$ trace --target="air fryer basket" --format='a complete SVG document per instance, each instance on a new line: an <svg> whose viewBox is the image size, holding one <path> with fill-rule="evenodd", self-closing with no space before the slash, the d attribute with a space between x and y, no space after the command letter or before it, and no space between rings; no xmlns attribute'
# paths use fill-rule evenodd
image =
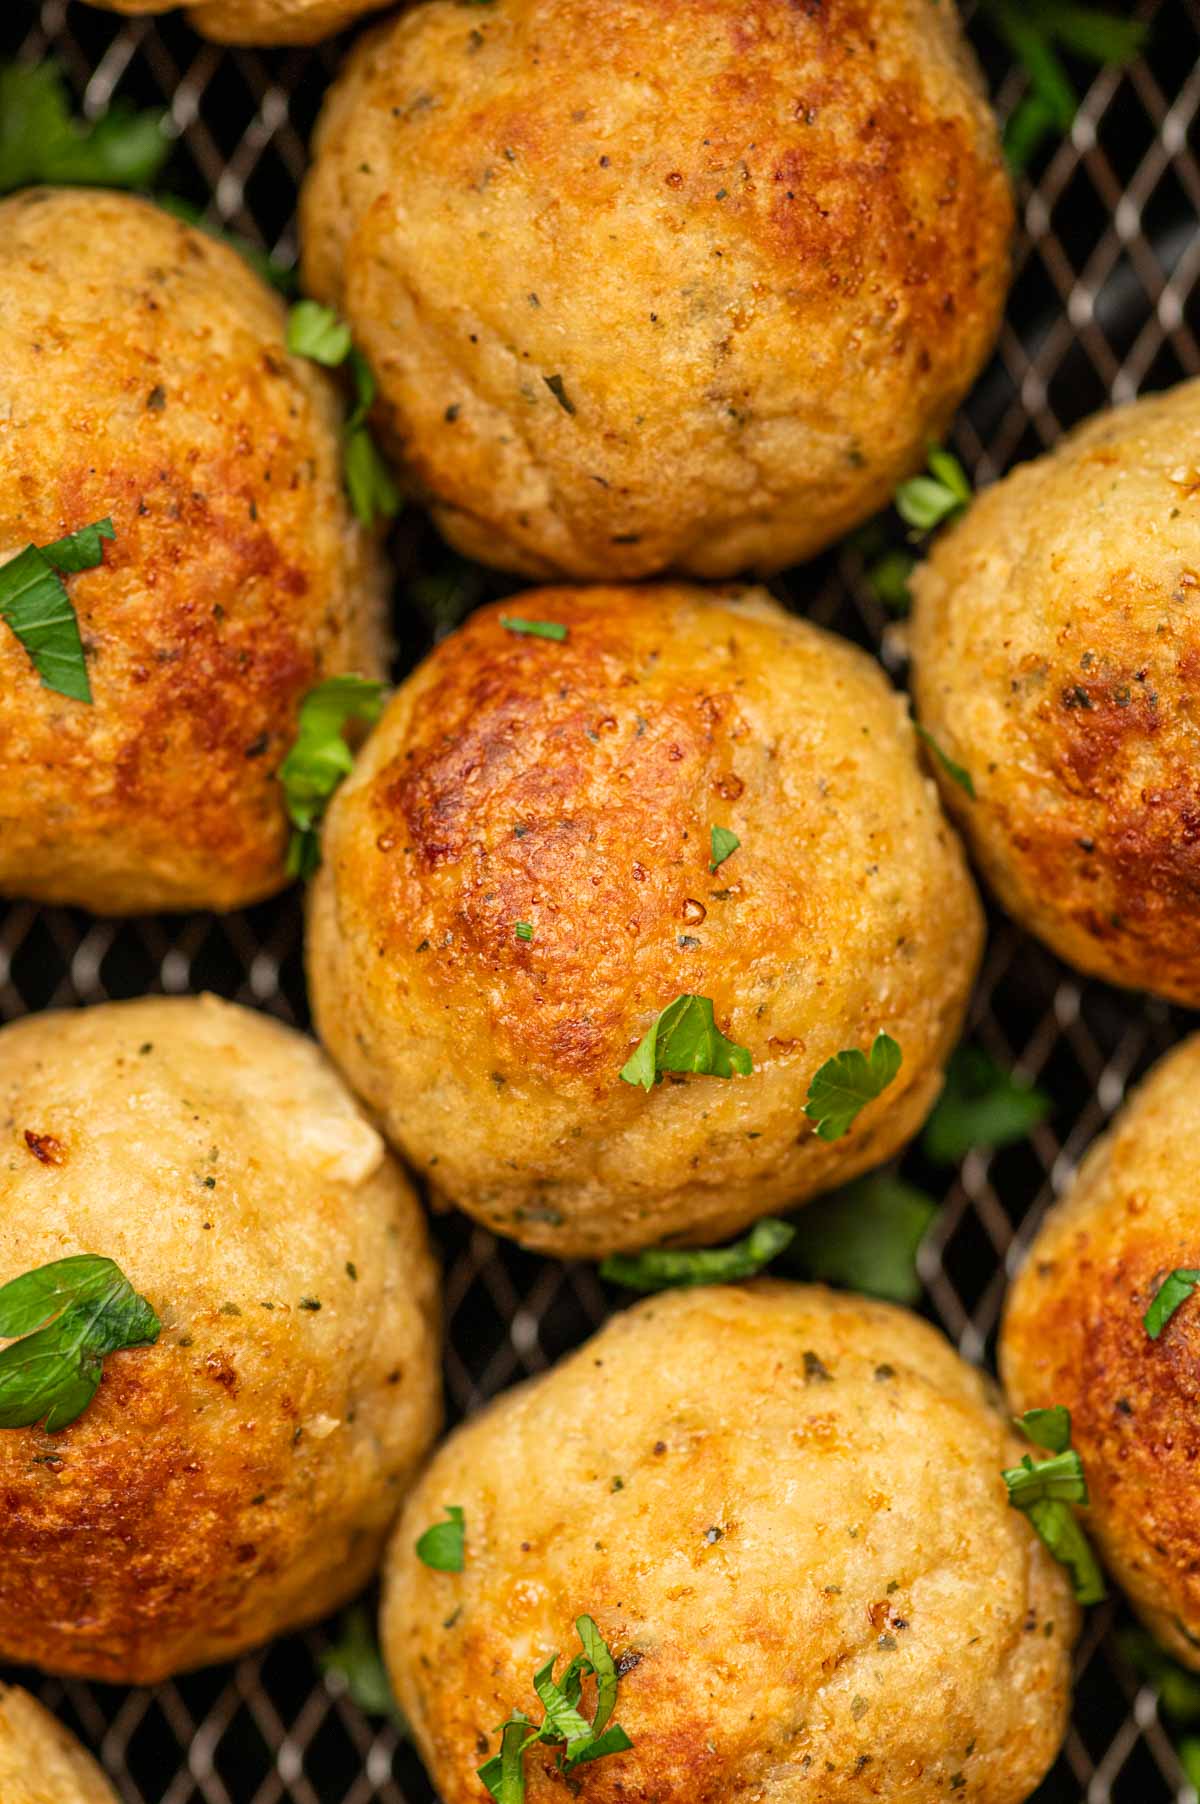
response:
<svg viewBox="0 0 1200 1804"><path fill-rule="evenodd" d="M1083 99L1071 136L1039 160L1037 182L1023 182L1016 282L997 354L960 418L954 445L977 480L990 480L1098 407L1200 373L1200 163L1190 140L1200 99L1200 0L1144 0L1132 10L1152 27L1148 54L1129 70L1078 71ZM997 1060L1031 1077L1054 1098L1054 1115L1026 1142L989 1158L973 1152L950 1184L911 1151L902 1169L945 1203L920 1257L929 1310L970 1359L989 1357L1007 1277L1045 1210L1129 1086L1189 1026L1183 1012L1082 980L995 914L969 1031ZM20 1676L95 1749L131 1804L430 1804L435 1798L412 1750L389 1723L364 1717L318 1664L335 1623L220 1667L147 1691ZM294 258L294 203L313 120L341 47L271 52L220 50L199 40L177 17L126 21L69 0L0 0L0 57L57 58L89 115L118 93L144 105L165 103L177 143L164 186L209 209L209 217ZM294 892L242 914L109 922L18 903L0 909L0 1007L4 1020L45 1007L207 989L304 1025L300 897ZM581 1342L616 1303L589 1266L564 1266L527 1255L453 1215L436 1223L446 1274L448 1404L454 1417ZM1166 1731L1115 1640L1120 1608L1093 1611L1078 1652L1073 1726L1038 1804L1156 1804L1191 1798ZM407 668L468 603L517 585L454 562L415 513L396 529L399 670ZM774 587L792 606L876 649L902 682L904 642L865 587L860 559L849 549L786 576ZM1019 99L1024 83L982 27L975 33L1002 113Z"/></svg>

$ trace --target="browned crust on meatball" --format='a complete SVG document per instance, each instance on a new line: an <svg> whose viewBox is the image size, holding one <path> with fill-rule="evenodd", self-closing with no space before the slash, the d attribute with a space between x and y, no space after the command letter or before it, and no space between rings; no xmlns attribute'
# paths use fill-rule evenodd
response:
<svg viewBox="0 0 1200 1804"><path fill-rule="evenodd" d="M216 42L243 45L304 45L318 43L369 12L378 10L383 0L202 0L188 8L188 20L196 31ZM164 13L175 9L180 0L91 0L91 3L122 14L139 16Z"/></svg>
<svg viewBox="0 0 1200 1804"><path fill-rule="evenodd" d="M43 687L15 635L0 633L0 891L109 912L244 905L282 887L288 827L276 772L294 736L300 699L315 681L346 670L382 675L384 578L376 547L352 519L341 488L341 402L327 375L285 351L283 308L235 253L144 202L110 194L33 190L0 205L0 302L5 316L5 407L0 410L0 558L110 516L116 530L101 567L68 579L87 656L94 705L69 700Z"/></svg>

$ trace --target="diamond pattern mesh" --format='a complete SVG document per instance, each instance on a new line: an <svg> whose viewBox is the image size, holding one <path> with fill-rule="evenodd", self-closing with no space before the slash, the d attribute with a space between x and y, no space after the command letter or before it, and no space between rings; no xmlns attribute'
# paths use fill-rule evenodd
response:
<svg viewBox="0 0 1200 1804"><path fill-rule="evenodd" d="M1078 72L1084 99L1071 136L1041 160L1037 182L1022 184L1023 228L1013 297L997 354L958 423L956 449L984 481L1055 441L1063 428L1103 404L1200 373L1200 167L1192 138L1200 97L1200 0L1144 0L1134 10L1153 25L1148 55L1129 71ZM945 1202L920 1258L930 1311L971 1359L989 1354L1007 1274L1086 1145L1117 1109L1128 1084L1186 1028L1181 1012L1080 980L1002 920L995 919L970 1031L995 1058L1032 1077L1055 1098L1055 1114L1025 1143L990 1157L970 1154L951 1183L911 1152L903 1169ZM239 1661L147 1691L24 1677L100 1756L131 1804L427 1804L433 1797L413 1752L389 1725L365 1718L318 1668L329 1633L319 1628ZM165 101L176 144L168 184L225 224L292 260L295 252L293 205L310 128L338 51L221 51L196 39L177 19L124 21L70 0L0 0L0 55L57 56L89 115L118 92L144 105ZM97 922L80 913L10 905L0 913L0 1016L156 991L211 990L304 1024L299 911L295 894L232 917ZM447 1386L454 1415L554 1359L598 1325L612 1302L592 1270L535 1259L455 1217L436 1224L446 1266ZM1113 1639L1112 1607L1092 1614L1078 1654L1076 1706L1069 1738L1038 1804L1149 1804L1191 1798L1151 1691L1141 1687ZM503 580L458 564L415 517L397 531L402 668L484 594L504 592ZM846 549L780 581L777 592L798 608L877 649L892 673L903 676L903 636L871 598L857 554ZM981 24L977 33L1002 113L1018 101L1023 83Z"/></svg>

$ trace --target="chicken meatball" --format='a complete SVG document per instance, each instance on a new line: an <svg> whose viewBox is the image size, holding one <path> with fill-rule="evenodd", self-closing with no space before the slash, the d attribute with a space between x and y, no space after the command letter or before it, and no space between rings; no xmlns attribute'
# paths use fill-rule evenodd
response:
<svg viewBox="0 0 1200 1804"><path fill-rule="evenodd" d="M208 998L147 1000L27 1018L0 1031L0 1087L6 1148L0 1170L0 1283L80 1252L109 1257L159 1317L158 1341L110 1354L95 1398L68 1427L0 1430L0 1486L5 1502L0 1588L0 1658L110 1681L151 1683L179 1670L223 1659L330 1611L368 1579L405 1488L438 1428L440 1409L434 1266L412 1190L315 1045L266 1017Z"/></svg>
<svg viewBox="0 0 1200 1804"><path fill-rule="evenodd" d="M444 1444L411 1495L388 1552L382 1632L384 1658L444 1804L475 1804L481 1758L496 1748L495 1726L515 1708L542 1720L530 1676L554 1655L578 1652L574 1622L590 1615L610 1649L619 1679L615 1718L634 1746L580 1769L587 1800L654 1799L659 1804L721 1804L745 1796L781 1804L836 1804L870 1795L898 1804L938 1804L959 1792L980 1804L1017 1804L1028 1797L1053 1759L1064 1729L1076 1613L1065 1576L1006 1497L1001 1472L1020 1452L980 1378L932 1328L904 1310L815 1288L766 1282L660 1296L628 1310L555 1370L501 1398ZM430 1570L414 1543L451 1505L463 1510L464 1560L459 1574ZM528 1804L548 1804L564 1795L547 1746L526 1754Z"/></svg>
<svg viewBox="0 0 1200 1804"><path fill-rule="evenodd" d="M555 1254L592 1256L669 1239L709 1241L888 1159L920 1125L940 1089L942 1064L957 1035L981 946L981 915L958 843L919 767L904 704L866 653L778 608L763 592L668 587L538 590L481 611L436 650L399 690L327 816L323 866L311 895L307 958L313 1007L323 1041L391 1138L443 1198L527 1245ZM901 1048L900 1071L839 1139L823 1138L803 1113L813 1074L840 1051L869 1055L882 1031ZM655 1020L685 996L704 999L742 1066L664 1055L655 1081ZM649 1032L649 1091L621 1073Z"/></svg>
<svg viewBox="0 0 1200 1804"><path fill-rule="evenodd" d="M378 545L353 519L341 485L341 401L328 376L286 352L284 307L235 252L139 199L91 191L29 190L0 205L0 311L5 356L0 381L0 562L109 518L114 529L100 566L66 578L85 650L92 705L44 687L20 638L0 623L0 892L107 913L242 906L282 887L288 828L277 771L294 737L301 698L321 678L353 670L371 678L383 674L385 581Z"/></svg>
<svg viewBox="0 0 1200 1804"><path fill-rule="evenodd" d="M918 715L941 749L971 777L973 797L942 768L943 798L968 835L976 858L1007 910L1071 964L1092 975L1200 1007L1200 716L1195 705L1200 663L1200 380L1089 421L1049 455L1024 466L980 497L917 572L913 644Z"/></svg>
<svg viewBox="0 0 1200 1804"><path fill-rule="evenodd" d="M314 44L345 27L369 12L377 9L385 0L198 0L188 8L188 20L197 31L217 42L243 45ZM173 10L178 0L92 0L92 4L124 15L158 14Z"/></svg>
<svg viewBox="0 0 1200 1804"><path fill-rule="evenodd" d="M820 6L769 0L506 0L484 9L431 0L390 21L353 51L324 109L301 213L305 276L313 293L343 311L380 379L379 426L450 542L471 557L537 578L633 578L668 568L707 578L777 568L816 552L883 505L947 423L992 346L1006 297L1012 205L995 126L953 6L926 0L828 0Z"/></svg>
<svg viewBox="0 0 1200 1804"><path fill-rule="evenodd" d="M92 1758L56 1719L26 1692L16 1687L0 1685L0 1796L6 1804L119 1804L117 1796Z"/></svg>
<svg viewBox="0 0 1200 1804"><path fill-rule="evenodd" d="M1114 1575L1154 1634L1185 1664L1200 1671L1200 1504L1194 1483L1200 1442L1197 1402L1200 1367L1200 1304L1184 1300L1152 1340L1143 1320L1160 1287L1173 1271L1200 1269L1200 1175L1194 1151L1200 1128L1200 1036L1193 1036L1160 1063L1089 1152L1067 1196L1048 1214L1010 1295L1001 1340L1002 1373L1018 1409L1061 1403L1072 1411L1073 1443L1082 1457L1091 1497L1087 1524Z"/></svg>

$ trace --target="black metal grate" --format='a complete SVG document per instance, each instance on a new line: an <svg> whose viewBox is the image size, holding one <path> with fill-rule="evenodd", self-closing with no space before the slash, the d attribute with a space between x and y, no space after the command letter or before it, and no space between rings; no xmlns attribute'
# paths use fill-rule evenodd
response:
<svg viewBox="0 0 1200 1804"><path fill-rule="evenodd" d="M1200 99L1200 0L1144 0L1134 10L1153 26L1148 55L1128 71L1077 72L1084 99L1071 136L1039 164L1036 182L1022 184L1023 228L1016 282L998 352L957 425L957 450L983 481L1054 442L1063 428L1102 405L1200 373L1200 162L1191 142ZM989 1354L1008 1270L1085 1147L1118 1107L1128 1083L1187 1028L1182 1012L1083 981L996 917L970 1029L994 1057L1032 1077L1055 1098L1055 1115L1024 1144L989 1158L972 1153L950 1185L912 1152L903 1169L945 1201L921 1257L930 1310L969 1358ZM366 1718L320 1674L321 1628L238 1661L147 1691L23 1677L97 1751L131 1804L430 1804L432 1794L413 1752L390 1727ZM146 105L165 100L178 141L167 183L219 221L293 258L293 208L308 135L338 51L221 51L200 41L177 19L124 21L69 0L1 0L0 56L58 57L88 113L100 111L116 91ZM201 987L306 1023L296 894L231 917L96 922L83 914L13 904L0 911L0 1014ZM589 1266L560 1266L525 1254L456 1217L436 1224L446 1266L448 1400L455 1415L579 1343L613 1304ZM1115 1645L1108 1610L1093 1613L1078 1654L1075 1713L1069 1739L1038 1804L1158 1804L1192 1799L1154 1704ZM415 516L396 533L402 669L480 597L515 586L453 560ZM788 602L878 650L892 673L903 677L904 635L875 604L849 549L791 574L774 587ZM1002 113L1018 100L1023 84L982 25L976 33Z"/></svg>

